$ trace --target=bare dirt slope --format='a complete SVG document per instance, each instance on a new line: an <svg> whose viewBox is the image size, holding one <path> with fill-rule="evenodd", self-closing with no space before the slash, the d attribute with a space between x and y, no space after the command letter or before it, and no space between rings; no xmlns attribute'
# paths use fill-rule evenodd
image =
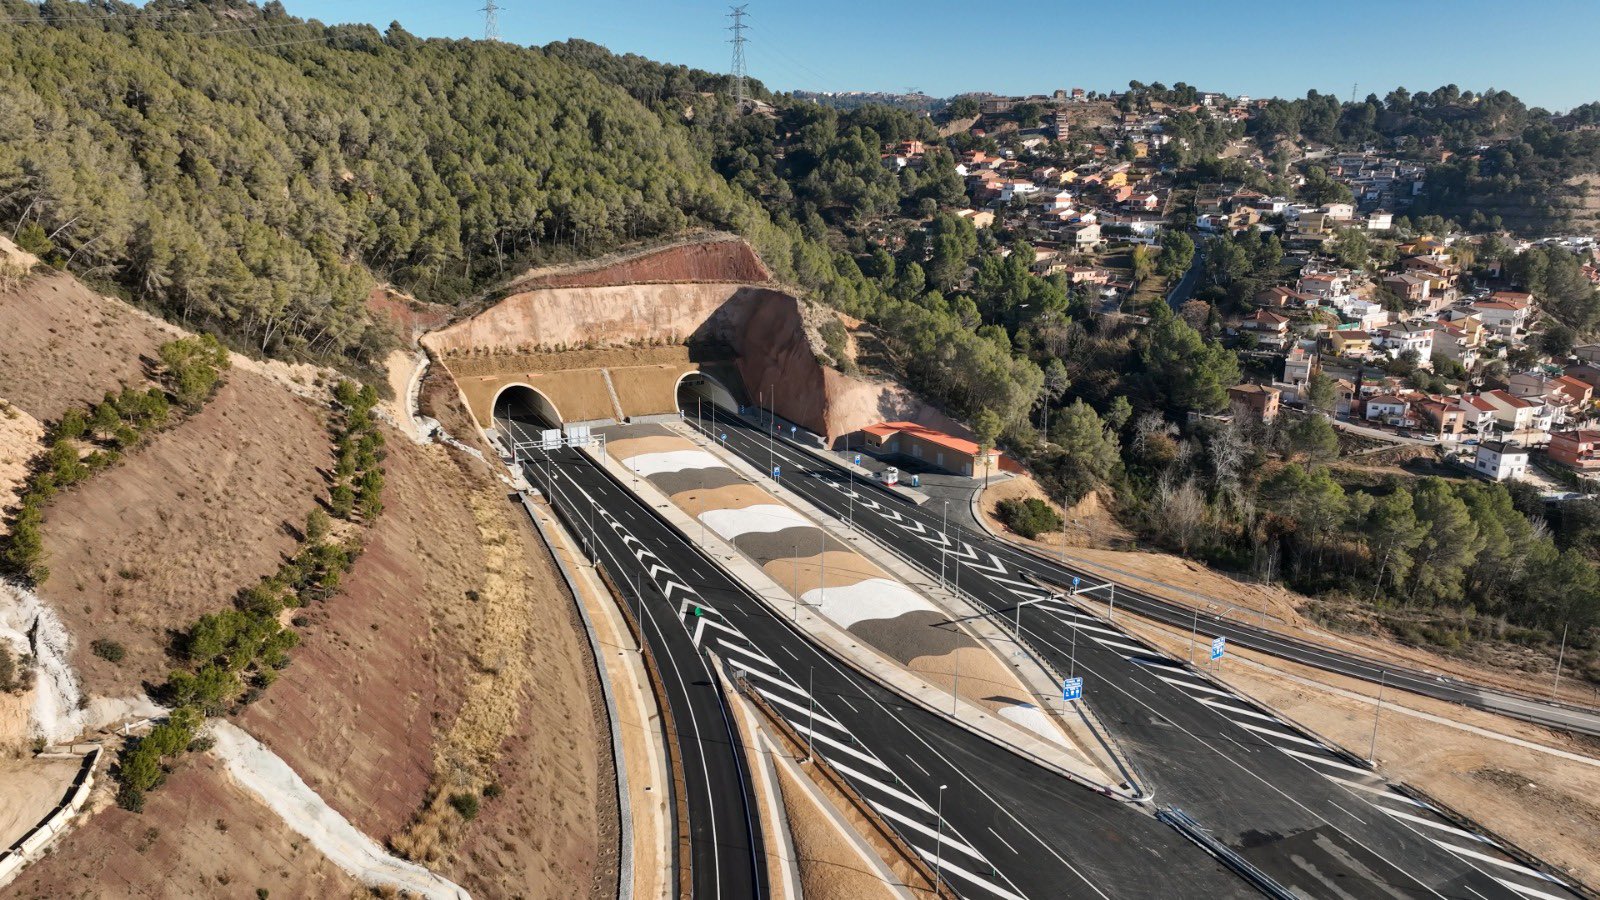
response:
<svg viewBox="0 0 1600 900"><path fill-rule="evenodd" d="M333 467L325 414L264 377L243 371L231 371L227 382L202 412L162 432L86 484L59 497L46 509L44 534L52 574L41 590L78 641L73 660L90 694L121 696L138 693L142 681L160 682L171 664L166 654L171 635L201 615L225 608L236 592L275 570L295 545L296 530L325 491L322 473ZM89 653L90 641L101 638L119 640L129 653L119 665Z"/></svg>
<svg viewBox="0 0 1600 900"><path fill-rule="evenodd" d="M8 897L44 900L63 898L123 898L254 897L261 887L272 897L351 897L363 890L272 813L232 783L208 755L191 755L158 791L150 793L145 811L138 815L112 807L92 816L60 841L49 855L26 868L6 891Z"/></svg>
<svg viewBox="0 0 1600 900"><path fill-rule="evenodd" d="M33 416L7 401L0 399L0 509L9 508L15 501L28 475L32 459L42 450L43 427ZM0 521L0 535L6 534L6 523Z"/></svg>
<svg viewBox="0 0 1600 900"><path fill-rule="evenodd" d="M148 358L152 360L159 345L177 335L176 330L125 304L99 296L69 275L42 270L18 288L0 292L0 395L42 421L53 421L67 408L100 399L108 389L143 382Z"/></svg>
<svg viewBox="0 0 1600 900"><path fill-rule="evenodd" d="M479 896L566 897L615 894L617 826L609 744L588 649L567 592L538 538L486 463L456 450L421 445L387 429L385 511L367 535L367 546L335 597L295 613L301 640L281 678L236 719L276 752L356 826L381 841L404 833L436 796L449 796L443 774L481 770L480 787L495 786L474 822L456 821L432 866ZM240 363L204 411L154 436L113 467L51 501L43 527L53 573L41 591L71 631L86 694L122 696L165 678L171 633L204 613L227 609L236 591L279 566L307 513L326 496L332 442L314 373ZM250 896L260 886L277 896L348 896L354 885L210 767L209 758L191 753L168 782L150 794L142 817L110 808L58 843L50 860L31 868L18 896ZM142 383L143 362L170 333L136 311L52 275L0 298L0 328L8 328L0 395L47 420L119 383ZM90 641L103 636L123 642L128 656L115 666L88 652ZM430 409L453 429L465 418L452 393L432 399Z"/></svg>

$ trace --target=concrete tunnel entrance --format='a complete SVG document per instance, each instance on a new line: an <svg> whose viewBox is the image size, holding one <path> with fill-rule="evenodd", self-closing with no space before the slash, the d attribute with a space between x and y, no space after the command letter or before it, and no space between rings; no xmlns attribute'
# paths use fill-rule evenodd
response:
<svg viewBox="0 0 1600 900"><path fill-rule="evenodd" d="M495 397L491 408L495 426L501 429L512 428L533 433L550 428L560 428L564 422L554 403L542 392L524 384L513 384L505 386Z"/></svg>
<svg viewBox="0 0 1600 900"><path fill-rule="evenodd" d="M696 370L686 372L679 378L676 390L678 407L692 414L698 402L711 404L731 414L737 414L740 405L733 392L724 384L705 372Z"/></svg>

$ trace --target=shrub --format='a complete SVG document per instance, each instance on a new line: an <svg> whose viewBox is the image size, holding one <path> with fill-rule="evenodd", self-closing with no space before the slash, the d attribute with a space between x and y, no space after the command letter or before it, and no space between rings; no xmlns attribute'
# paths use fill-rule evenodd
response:
<svg viewBox="0 0 1600 900"><path fill-rule="evenodd" d="M462 792L451 795L448 802L464 820L471 821L478 814L480 805L478 795Z"/></svg>
<svg viewBox="0 0 1600 900"><path fill-rule="evenodd" d="M125 658L126 652L125 647L117 641L108 639L96 639L91 644L91 649L94 654L105 660L114 664L119 663Z"/></svg>
<svg viewBox="0 0 1600 900"><path fill-rule="evenodd" d="M1061 530L1063 523L1061 516L1045 502L1037 498L1029 498L1025 500L1003 500L998 504L997 511L1003 523L1014 532L1028 539L1036 538L1039 534Z"/></svg>
<svg viewBox="0 0 1600 900"><path fill-rule="evenodd" d="M162 345L159 350L161 360L166 369L169 389L180 404L190 411L197 411L211 395L220 380L222 371L229 367L227 350L211 334L196 337L175 340Z"/></svg>

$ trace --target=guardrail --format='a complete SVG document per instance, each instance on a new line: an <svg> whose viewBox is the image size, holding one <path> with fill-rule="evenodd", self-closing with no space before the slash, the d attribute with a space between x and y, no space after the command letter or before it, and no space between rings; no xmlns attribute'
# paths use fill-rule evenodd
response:
<svg viewBox="0 0 1600 900"><path fill-rule="evenodd" d="M1142 783L1144 778L1138 767L1120 749L1089 704L1081 703L1077 709L1091 732L1111 757L1135 791L1135 800L1143 800L1149 796ZM1026 654L1059 684L1064 676L1033 644L1009 625L1005 620L977 598L957 585L947 583L941 588L964 600L983 617L995 623L1024 650ZM842 518L835 515L833 519L849 528L852 533L864 537L892 556L905 562L931 580L937 580L935 574L916 560L903 555L882 539L857 525L852 519ZM696 423L696 431L715 444L717 439ZM1036 755L1007 743L1014 751L1038 760ZM1046 703L1042 708L1048 713L1056 712Z"/></svg>
<svg viewBox="0 0 1600 900"><path fill-rule="evenodd" d="M1263 893L1278 900L1301 900L1298 896L1252 864L1239 854L1209 834L1189 815L1178 809L1169 807L1158 811L1156 815L1157 819L1170 826L1241 876Z"/></svg>
<svg viewBox="0 0 1600 900"><path fill-rule="evenodd" d="M682 758L674 740L678 732L661 677L659 665L644 636L640 624L625 601L617 605L624 621L639 650L662 723L664 749L667 754L671 776L668 787L670 804L674 810L675 850L673 862L679 897L688 900L693 892L691 838L687 798L687 778ZM550 501L550 507L570 533L583 542L586 555L596 562L595 571L608 591L618 598L625 598L627 594L600 565L587 537L582 534L581 523L574 523L568 511L554 501L553 493L548 486L540 486L541 490ZM529 466L536 471L538 466Z"/></svg>
<svg viewBox="0 0 1600 900"><path fill-rule="evenodd" d="M97 745L85 755L71 789L47 816L4 851L0 853L0 885L4 885L35 855L63 831L71 819L86 803L94 783L94 772L103 749Z"/></svg>
<svg viewBox="0 0 1600 900"><path fill-rule="evenodd" d="M818 773L825 778L829 785L845 797L861 816L870 823L874 832L892 847L905 863L921 876L927 886L923 890L931 888L936 897L955 899L955 895L947 890L940 876L921 856L824 757L811 752L806 758ZM741 669L734 667L730 670L730 679L736 692L754 706L791 747L795 753L807 746L806 739L755 690L751 689Z"/></svg>
<svg viewBox="0 0 1600 900"><path fill-rule="evenodd" d="M604 660L604 652L579 592L579 587L575 577L557 549L555 538L550 534L526 494L520 494L521 503L549 549L559 571L571 592L579 616L585 627L597 676L601 684L604 702L607 711L617 786L620 840L617 895L620 900L629 900L633 895L633 870L634 838L626 763L614 690Z"/></svg>

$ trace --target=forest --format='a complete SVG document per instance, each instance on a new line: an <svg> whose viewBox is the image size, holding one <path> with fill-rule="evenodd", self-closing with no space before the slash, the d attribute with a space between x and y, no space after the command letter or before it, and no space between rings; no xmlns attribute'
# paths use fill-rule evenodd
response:
<svg viewBox="0 0 1600 900"><path fill-rule="evenodd" d="M686 137L597 75L536 49L473 41L419 40L400 27L326 26L289 17L278 4L152 2L142 8L115 2L31 4L9 0L2 6L10 24L0 35L0 70L9 89L0 103L0 219L21 244L49 262L258 353L366 361L385 348L386 335L369 321L362 305L376 277L430 301L455 302L474 295L530 262L592 254L632 240L669 235L697 225L752 231L761 211L722 180Z"/></svg>

